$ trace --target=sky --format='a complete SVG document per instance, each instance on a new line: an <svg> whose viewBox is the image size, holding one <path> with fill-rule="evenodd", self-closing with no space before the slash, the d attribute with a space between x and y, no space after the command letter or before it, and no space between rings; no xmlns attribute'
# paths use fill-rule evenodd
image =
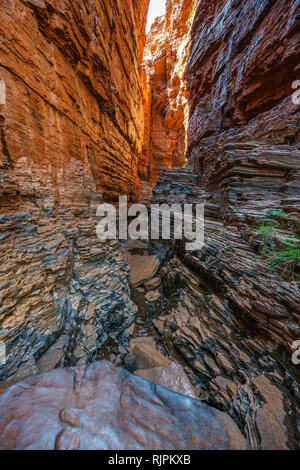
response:
<svg viewBox="0 0 300 470"><path fill-rule="evenodd" d="M149 8L147 24L146 32L148 33L150 30L152 24L157 16L161 16L161 15L165 14L165 8L166 0L150 0L150 4Z"/></svg>

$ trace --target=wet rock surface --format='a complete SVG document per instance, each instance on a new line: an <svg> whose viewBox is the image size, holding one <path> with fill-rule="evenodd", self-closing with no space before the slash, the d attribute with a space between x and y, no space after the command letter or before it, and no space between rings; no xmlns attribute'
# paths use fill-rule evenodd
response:
<svg viewBox="0 0 300 470"><path fill-rule="evenodd" d="M134 374L145 379L153 383L164 386L168 389L186 396L196 399L198 399L198 395L197 390L193 387L182 366L177 363L173 362L167 365L162 367L155 367L147 369L141 369L136 371Z"/></svg>
<svg viewBox="0 0 300 470"><path fill-rule="evenodd" d="M159 260L157 256L147 256L135 255L127 254L126 258L130 267L130 281L133 287L137 287L141 286L151 279L156 273L159 266Z"/></svg>
<svg viewBox="0 0 300 470"><path fill-rule="evenodd" d="M142 336L141 337L137 337L131 340L130 345L129 353L126 357L126 363L131 366L133 370L140 370L151 369L157 367L164 366L168 366L170 362L156 347L154 339L150 336L146 337Z"/></svg>
<svg viewBox="0 0 300 470"><path fill-rule="evenodd" d="M224 414L194 400L172 392L164 388L132 375L121 368L117 368L104 360L89 366L71 369L60 369L28 379L13 386L0 395L0 426L2 430L0 437L0 449L80 450L91 449L99 450L108 449L141 450L145 449L162 450L199 449L246 449L246 443L234 422Z"/></svg>

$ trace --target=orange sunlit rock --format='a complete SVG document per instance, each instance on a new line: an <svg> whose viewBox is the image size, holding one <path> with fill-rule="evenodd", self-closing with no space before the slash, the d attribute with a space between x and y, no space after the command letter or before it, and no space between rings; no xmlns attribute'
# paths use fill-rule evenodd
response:
<svg viewBox="0 0 300 470"><path fill-rule="evenodd" d="M146 15L149 0L139 0L138 5L132 0L125 0L121 2L92 2L64 0L38 1L26 1L5 1L0 10L0 23L6 26L1 30L0 53L0 79L6 84L6 105L0 105L0 127L5 148L0 152L0 162L8 167L7 178L13 179L16 190L21 196L25 193L41 199L51 199L50 205L81 203L90 199L96 191L100 191L106 200L115 200L119 194L128 194L133 199L138 199L139 191L137 172L137 163L142 151L143 127L143 111L140 86L140 64L144 47Z"/></svg>
<svg viewBox="0 0 300 470"><path fill-rule="evenodd" d="M196 1L177 0L167 2L166 9L166 15L156 19L147 38L143 64L146 74L144 79L145 95L145 130L143 152L142 158L139 164L139 173L141 181L141 200L149 200L153 186L157 181L161 173L165 169L184 166L185 162L185 141L188 113L187 93L184 72L189 52L190 38L189 34L195 9Z"/></svg>

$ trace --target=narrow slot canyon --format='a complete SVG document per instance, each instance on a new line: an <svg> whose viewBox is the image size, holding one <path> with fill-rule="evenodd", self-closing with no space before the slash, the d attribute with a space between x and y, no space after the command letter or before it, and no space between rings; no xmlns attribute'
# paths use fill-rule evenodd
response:
<svg viewBox="0 0 300 470"><path fill-rule="evenodd" d="M165 13L149 24L149 0L2 0L0 7L0 450L300 450L300 0L166 0ZM172 223L169 237L132 237L128 235L99 240L99 206L115 208L116 222L121 220L119 198L127 195L128 209L143 205L151 225L152 207L204 206L204 247L187 251L187 239L177 237Z"/></svg>

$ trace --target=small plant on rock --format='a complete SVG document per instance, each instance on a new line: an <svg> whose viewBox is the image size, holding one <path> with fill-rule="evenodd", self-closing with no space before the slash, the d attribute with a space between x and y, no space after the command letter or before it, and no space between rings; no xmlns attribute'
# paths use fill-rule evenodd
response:
<svg viewBox="0 0 300 470"><path fill-rule="evenodd" d="M259 253L261 254L265 254L268 248L268 246L270 241L271 235L276 226L275 224L267 224L264 222L258 222L257 229L256 227L255 234L256 236L261 238L261 242L259 248Z"/></svg>
<svg viewBox="0 0 300 470"><path fill-rule="evenodd" d="M283 278L290 281L295 279L296 274L296 270L300 264L300 239L295 237L295 242L291 242L290 240L286 240L282 242L283 251L275 251L270 253L269 258L270 262L270 266L275 268L280 271Z"/></svg>
<svg viewBox="0 0 300 470"><path fill-rule="evenodd" d="M290 222L296 219L295 218L289 214L285 213L283 209L276 209L270 211L270 217L274 219L279 223L282 228L287 228L285 227L290 226Z"/></svg>
<svg viewBox="0 0 300 470"><path fill-rule="evenodd" d="M258 249L259 253L268 259L270 267L277 270L283 278L290 281L295 279L298 275L300 264L300 240L296 234L292 231L292 221L296 219L292 216L286 213L281 209L274 209L259 220L257 220L254 232L254 237L259 239L259 245ZM284 232L286 239L284 240L278 239L278 234Z"/></svg>

